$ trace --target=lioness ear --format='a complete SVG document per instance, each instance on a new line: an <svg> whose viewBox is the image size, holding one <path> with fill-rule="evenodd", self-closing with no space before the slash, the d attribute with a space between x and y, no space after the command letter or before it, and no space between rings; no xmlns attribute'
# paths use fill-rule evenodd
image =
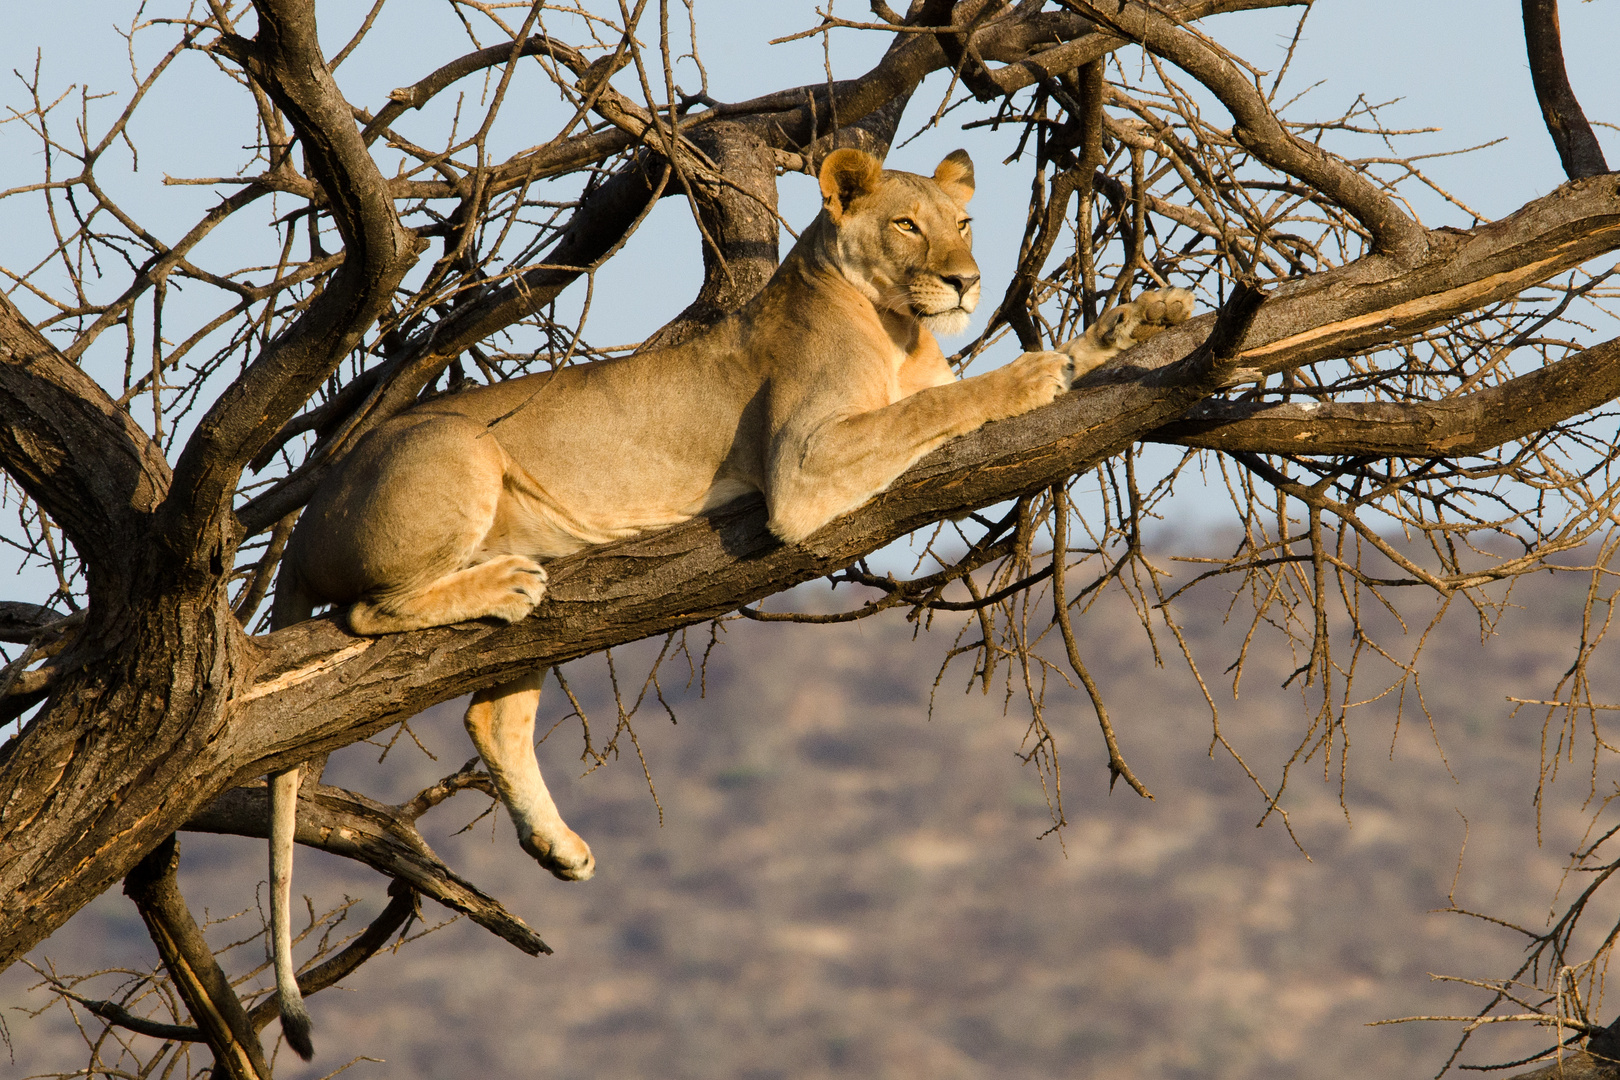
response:
<svg viewBox="0 0 1620 1080"><path fill-rule="evenodd" d="M850 147L833 151L823 162L819 174L819 185L824 198L824 207L834 222L840 221L854 200L875 190L881 180L882 166L878 160L865 152Z"/></svg>
<svg viewBox="0 0 1620 1080"><path fill-rule="evenodd" d="M975 189L974 168L970 157L964 149L957 149L946 156L935 170L933 178L943 191L954 201L963 207L970 201Z"/></svg>

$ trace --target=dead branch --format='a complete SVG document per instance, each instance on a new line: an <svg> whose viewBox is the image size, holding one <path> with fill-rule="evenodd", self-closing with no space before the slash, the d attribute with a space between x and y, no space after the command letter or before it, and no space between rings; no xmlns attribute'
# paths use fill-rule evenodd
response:
<svg viewBox="0 0 1620 1080"><path fill-rule="evenodd" d="M390 807L350 791L321 784L305 784L299 795L296 842L363 863L462 914L532 956L552 952L542 939L496 900L456 874L435 855L413 824L409 807ZM268 839L268 796L263 784L228 790L182 826L187 830Z"/></svg>
<svg viewBox="0 0 1620 1080"><path fill-rule="evenodd" d="M1567 176L1573 180L1609 172L1598 141L1571 87L1564 61L1556 0L1522 0L1522 14L1533 85L1547 129L1552 138Z"/></svg>

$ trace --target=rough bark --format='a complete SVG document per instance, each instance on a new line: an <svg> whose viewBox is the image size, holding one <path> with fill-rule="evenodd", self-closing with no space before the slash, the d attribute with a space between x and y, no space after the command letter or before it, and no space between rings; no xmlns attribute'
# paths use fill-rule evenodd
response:
<svg viewBox="0 0 1620 1080"><path fill-rule="evenodd" d="M1616 1080L1620 1075L1620 1066L1609 1060L1596 1058L1582 1050L1567 1051L1557 1060L1535 1070L1514 1075L1510 1080Z"/></svg>
<svg viewBox="0 0 1620 1080"><path fill-rule="evenodd" d="M107 393L30 325L7 297L0 293L0 459L9 475L35 498L67 534L77 549L104 576L127 570L131 537L145 534L150 516L170 488L170 470L157 446ZM91 589L100 591L102 581L94 578Z"/></svg>
<svg viewBox="0 0 1620 1080"><path fill-rule="evenodd" d="M230 690L244 678L260 651L245 639L220 591L210 603L165 593L163 580L150 577L136 583L160 600L103 613L92 610L77 643L59 659L66 672L55 686L45 710L0 751L0 837L0 889L4 895L0 941L38 940L61 923L60 913L73 910L118 881L168 833L146 827L166 820L178 806L197 801L192 760L206 760L228 722Z"/></svg>
<svg viewBox="0 0 1620 1080"><path fill-rule="evenodd" d="M644 343L643 348L672 347L739 308L762 289L779 264L776 174L774 157L767 142L750 127L734 122L718 122L703 127L691 137L727 182L696 181L699 218L705 235L702 247L704 274L702 288L691 304Z"/></svg>
<svg viewBox="0 0 1620 1080"><path fill-rule="evenodd" d="M1529 373L1475 393L1441 401L1414 403L1380 402L1352 403L1207 401L1146 436L1150 440L1226 451L1271 454L1438 457L1465 457L1543 431L1620 397L1620 337Z"/></svg>

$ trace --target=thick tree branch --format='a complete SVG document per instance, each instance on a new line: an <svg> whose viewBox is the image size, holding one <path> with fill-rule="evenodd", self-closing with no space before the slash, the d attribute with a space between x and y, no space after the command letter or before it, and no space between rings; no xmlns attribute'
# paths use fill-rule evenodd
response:
<svg viewBox="0 0 1620 1080"><path fill-rule="evenodd" d="M1573 92L1568 76L1563 53L1556 0L1522 0L1523 23L1533 84L1546 126L1554 142L1564 169L1571 180L1609 172L1597 139Z"/></svg>
<svg viewBox="0 0 1620 1080"><path fill-rule="evenodd" d="M1450 318L1517 295L1527 288L1620 247L1620 183L1610 176L1573 182L1499 220L1465 231L1438 229L1428 233L1426 257L1414 266L1374 253L1336 269L1279 283L1258 315L1240 360L1250 379L1318 361L1366 352L1441 324ZM1087 380L1132 382L1142 377L1144 365L1158 365L1175 352L1188 350L1202 328L1197 318L1130 352L1124 362L1100 369Z"/></svg>
<svg viewBox="0 0 1620 1080"><path fill-rule="evenodd" d="M99 585L97 574L138 556L139 545L130 541L146 533L148 517L169 490L171 474L159 448L98 384L59 352L22 315L7 297L0 293L0 466L62 527L91 570L93 590Z"/></svg>
<svg viewBox="0 0 1620 1080"><path fill-rule="evenodd" d="M62 613L45 606L19 601L0 601L0 641L17 644L30 644L41 631L66 618Z"/></svg>
<svg viewBox="0 0 1620 1080"><path fill-rule="evenodd" d="M1183 417L1148 434L1149 440L1227 451L1274 454L1436 457L1465 457L1550 428L1620 397L1620 338L1616 338L1535 371L1478 392L1446 400L1419 403L1203 402Z"/></svg>
<svg viewBox="0 0 1620 1080"><path fill-rule="evenodd" d="M213 1051L216 1062L216 1074L234 1080L270 1080L271 1074L253 1027L178 890L176 872L179 856L178 845L172 835L137 865L126 880L125 891L136 904L176 988Z"/></svg>

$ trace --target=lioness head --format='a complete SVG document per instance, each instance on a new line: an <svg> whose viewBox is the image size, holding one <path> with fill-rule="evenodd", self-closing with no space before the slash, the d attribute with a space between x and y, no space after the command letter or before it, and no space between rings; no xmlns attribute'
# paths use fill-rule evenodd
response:
<svg viewBox="0 0 1620 1080"><path fill-rule="evenodd" d="M953 334L963 331L980 297L980 272L971 252L971 219L964 210L974 191L974 169L967 152L956 149L941 162L931 178L905 172L885 170L877 159L859 150L841 149L827 155L819 174L825 216L835 229L838 267L878 308L914 318L936 333Z"/></svg>

